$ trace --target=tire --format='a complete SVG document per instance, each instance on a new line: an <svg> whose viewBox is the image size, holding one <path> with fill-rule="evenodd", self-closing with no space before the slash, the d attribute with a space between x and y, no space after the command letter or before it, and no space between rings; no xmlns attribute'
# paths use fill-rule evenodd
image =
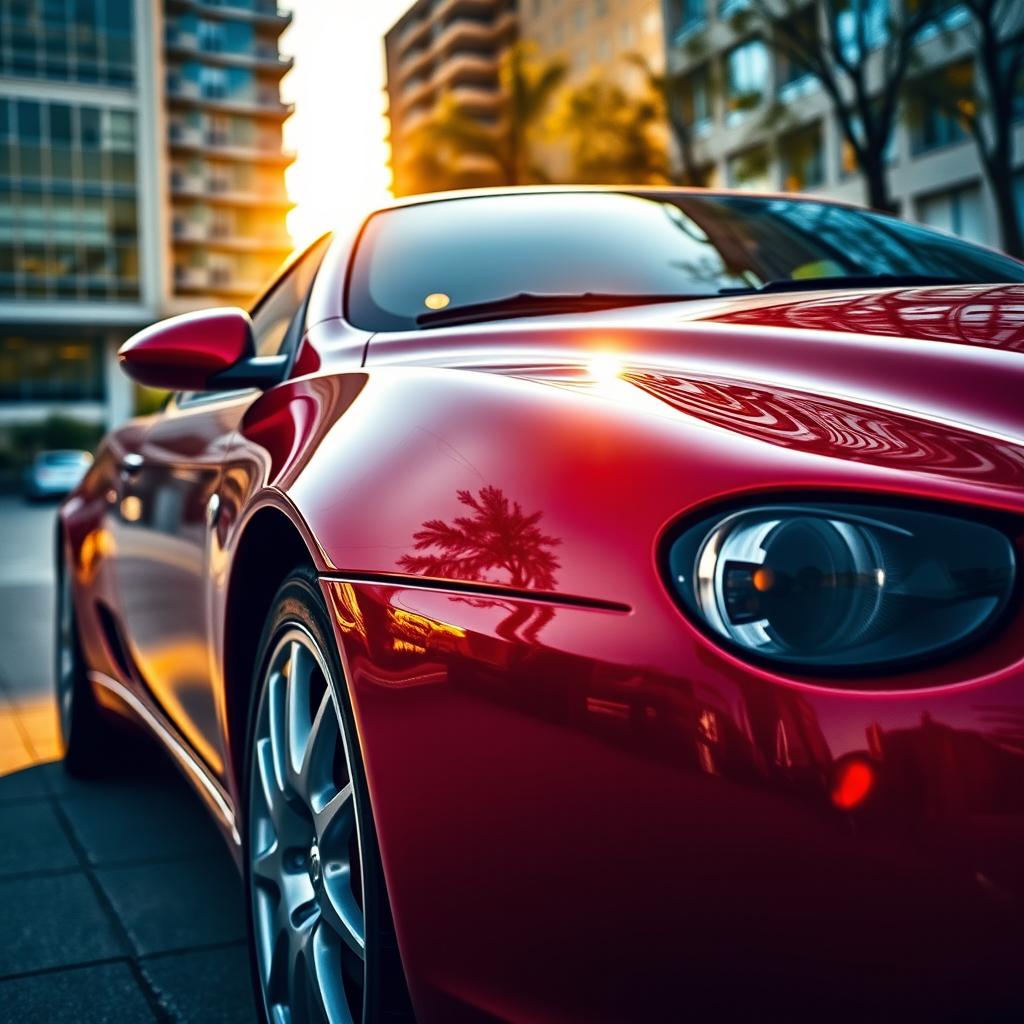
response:
<svg viewBox="0 0 1024 1024"><path fill-rule="evenodd" d="M279 588L262 633L251 692L243 790L246 800L243 844L250 955L257 1007L262 1020L298 1024L308 1021L355 1022L412 1021L412 1016L397 948L349 694L315 573L306 568L294 571Z"/></svg>
<svg viewBox="0 0 1024 1024"><path fill-rule="evenodd" d="M55 680L59 722L64 751L63 763L66 771L73 776L87 778L105 774L111 767L113 750L118 749L112 727L97 703L87 676L87 669L82 652L74 606L70 577L63 556L58 552L55 621Z"/></svg>

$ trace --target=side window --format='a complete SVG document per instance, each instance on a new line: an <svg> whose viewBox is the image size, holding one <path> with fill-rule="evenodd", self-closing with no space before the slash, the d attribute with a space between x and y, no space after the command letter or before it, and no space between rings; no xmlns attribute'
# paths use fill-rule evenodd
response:
<svg viewBox="0 0 1024 1024"><path fill-rule="evenodd" d="M289 330L298 313L304 309L309 290L330 240L326 235L310 247L294 262L257 303L252 312L257 352L258 356L272 356L280 353L289 337Z"/></svg>

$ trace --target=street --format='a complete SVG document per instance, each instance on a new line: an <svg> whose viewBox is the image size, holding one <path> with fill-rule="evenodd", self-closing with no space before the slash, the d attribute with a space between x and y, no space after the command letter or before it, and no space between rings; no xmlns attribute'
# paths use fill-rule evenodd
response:
<svg viewBox="0 0 1024 1024"><path fill-rule="evenodd" d="M55 505L25 505L19 498L0 498L0 817L0 1022L211 1022L228 1024L253 1020L241 887L227 850L195 798L173 768L156 751L120 778L85 783L68 778L62 769L52 684L52 541Z"/></svg>

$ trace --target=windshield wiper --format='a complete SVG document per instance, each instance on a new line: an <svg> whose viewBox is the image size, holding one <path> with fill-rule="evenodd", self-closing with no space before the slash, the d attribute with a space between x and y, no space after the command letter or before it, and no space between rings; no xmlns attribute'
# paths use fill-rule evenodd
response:
<svg viewBox="0 0 1024 1024"><path fill-rule="evenodd" d="M551 313L592 311L620 307L701 299L717 297L710 294L626 294L588 292L578 293L537 293L524 292L488 301L452 306L418 315L414 321L420 326L440 326Z"/></svg>
<svg viewBox="0 0 1024 1024"><path fill-rule="evenodd" d="M771 280L758 287L729 287L720 289L718 295L736 295L794 291L881 287L913 287L992 283L974 279L950 276L884 273L868 275L836 275L811 278Z"/></svg>

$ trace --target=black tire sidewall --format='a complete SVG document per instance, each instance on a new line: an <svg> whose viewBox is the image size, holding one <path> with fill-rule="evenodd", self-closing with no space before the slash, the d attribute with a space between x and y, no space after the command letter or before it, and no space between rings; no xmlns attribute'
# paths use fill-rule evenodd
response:
<svg viewBox="0 0 1024 1024"><path fill-rule="evenodd" d="M58 701L60 701L61 617L65 602L69 603L72 666L70 683L71 695L71 707L68 725L65 732L63 710L58 706L58 718L64 751L63 763L67 772L76 777L87 778L103 774L111 766L113 746L109 741L112 731L97 703L87 675L87 668L82 650L74 604L73 585L69 584L66 574L69 570L62 552L57 560L56 573L54 685Z"/></svg>

